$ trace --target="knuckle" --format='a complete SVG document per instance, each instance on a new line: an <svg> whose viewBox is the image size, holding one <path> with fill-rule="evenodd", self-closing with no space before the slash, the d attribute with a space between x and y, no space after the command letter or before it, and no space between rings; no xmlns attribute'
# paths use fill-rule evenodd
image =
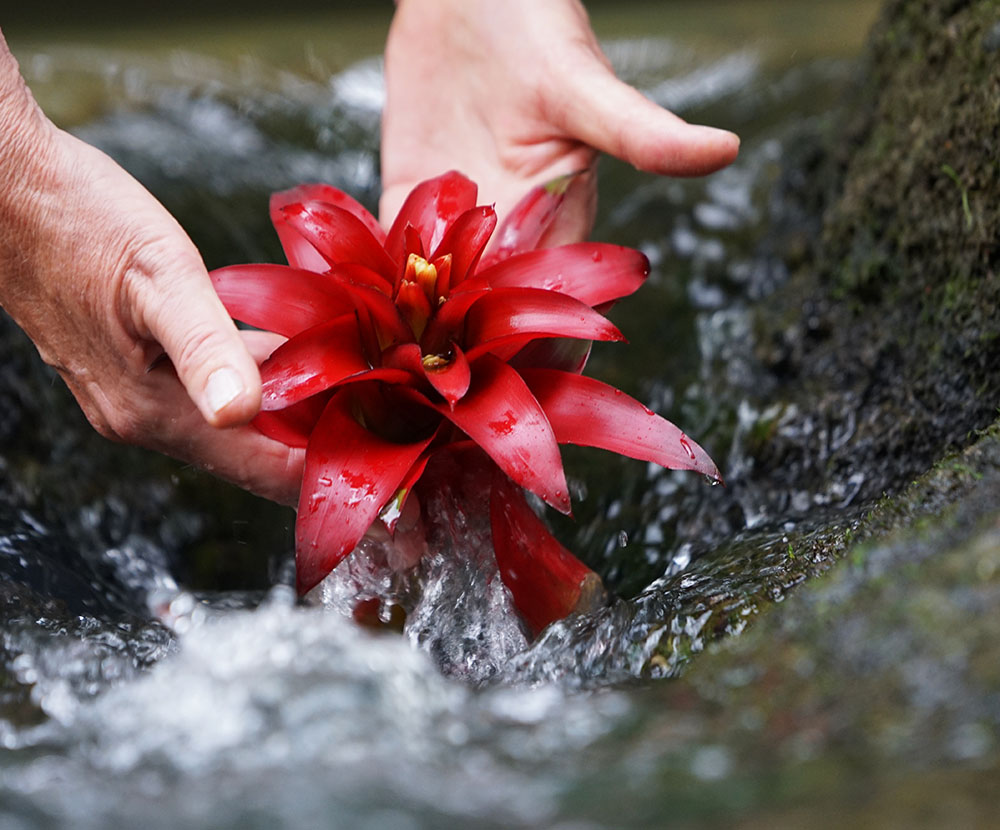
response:
<svg viewBox="0 0 1000 830"><path fill-rule="evenodd" d="M128 444L140 443L141 437L144 433L142 419L138 413L128 410L116 410L108 415L109 426L117 440Z"/></svg>
<svg viewBox="0 0 1000 830"><path fill-rule="evenodd" d="M183 307L188 275L204 270L203 263L195 250L187 243L168 233L158 233L144 236L132 235L123 242L117 266L114 270L120 315L133 321L137 336L151 340L151 331L159 323L163 324L176 308Z"/></svg>
<svg viewBox="0 0 1000 830"><path fill-rule="evenodd" d="M87 420L96 432L105 439L115 441L122 441L106 412L114 412L113 408L107 405L107 400L99 386L94 381L90 380L85 372L75 372L65 367L59 367L58 372L74 397Z"/></svg>
<svg viewBox="0 0 1000 830"><path fill-rule="evenodd" d="M161 435L163 431L162 417L158 408L147 403L143 402L137 405L119 407L106 414L107 422L116 439L121 442L146 446L157 436Z"/></svg>
<svg viewBox="0 0 1000 830"><path fill-rule="evenodd" d="M99 435L107 440L118 441L122 440L107 419L99 411L88 406L81 405L84 414L90 424Z"/></svg>
<svg viewBox="0 0 1000 830"><path fill-rule="evenodd" d="M191 375L200 364L205 362L206 356L213 352L216 339L216 330L206 323L198 323L191 327L185 335L176 354L171 356L177 370L182 377Z"/></svg>

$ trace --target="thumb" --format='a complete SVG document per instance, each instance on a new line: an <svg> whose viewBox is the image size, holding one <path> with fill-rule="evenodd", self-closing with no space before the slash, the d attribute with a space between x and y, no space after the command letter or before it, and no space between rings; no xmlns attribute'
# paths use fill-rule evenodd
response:
<svg viewBox="0 0 1000 830"><path fill-rule="evenodd" d="M258 369L238 331L215 292L205 269L198 260L198 266L189 268L185 275L171 281L167 289L150 298L155 303L142 314L150 337L161 345L170 359L181 382L206 421L214 427L229 427L248 422L259 410L261 399L261 382Z"/></svg>
<svg viewBox="0 0 1000 830"><path fill-rule="evenodd" d="M739 138L731 132L706 126L692 125L648 99L636 89L618 80L602 62L595 58L567 74L567 81L571 86L570 94L563 96L559 106L553 106L562 128L572 137L648 172L677 176L696 176L708 174L731 163L739 152Z"/></svg>

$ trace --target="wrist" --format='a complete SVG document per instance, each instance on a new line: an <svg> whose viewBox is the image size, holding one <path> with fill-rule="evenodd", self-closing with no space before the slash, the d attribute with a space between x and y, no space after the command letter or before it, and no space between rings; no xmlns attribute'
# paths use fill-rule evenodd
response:
<svg viewBox="0 0 1000 830"><path fill-rule="evenodd" d="M0 33L0 284L9 283L19 270L34 239L35 216L53 175L57 130L41 111L19 72L17 62Z"/></svg>
<svg viewBox="0 0 1000 830"><path fill-rule="evenodd" d="M37 153L40 142L44 144L51 140L52 125L41 111L20 74L17 62L0 31L0 179L6 187Z"/></svg>

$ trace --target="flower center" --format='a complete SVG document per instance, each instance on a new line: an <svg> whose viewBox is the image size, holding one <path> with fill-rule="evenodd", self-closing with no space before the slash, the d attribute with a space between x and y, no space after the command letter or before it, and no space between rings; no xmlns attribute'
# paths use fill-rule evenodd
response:
<svg viewBox="0 0 1000 830"><path fill-rule="evenodd" d="M408 257L405 270L397 290L395 301L398 309L410 327L416 339L419 340L433 312L433 302L437 279L437 268L419 255L412 253Z"/></svg>
<svg viewBox="0 0 1000 830"><path fill-rule="evenodd" d="M403 279L404 282L408 281L418 284L423 291L429 303L434 304L438 275L436 266L417 254L411 253L408 257Z"/></svg>
<svg viewBox="0 0 1000 830"><path fill-rule="evenodd" d="M432 262L415 253L409 253L405 268L396 291L395 301L400 312L411 328L415 337L419 341L431 317L448 296L452 255L448 254L438 257Z"/></svg>

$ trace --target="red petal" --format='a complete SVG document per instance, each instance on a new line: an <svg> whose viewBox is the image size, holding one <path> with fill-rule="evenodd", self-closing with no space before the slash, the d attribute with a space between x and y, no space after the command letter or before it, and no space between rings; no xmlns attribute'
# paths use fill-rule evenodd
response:
<svg viewBox="0 0 1000 830"><path fill-rule="evenodd" d="M393 442L408 443L440 427L443 420L424 395L417 390L418 383L423 384L423 376L401 364L385 366L378 372L391 372L406 379L405 381L352 384L353 404L360 423L368 429ZM407 344L398 348L402 351L417 347Z"/></svg>
<svg viewBox="0 0 1000 830"><path fill-rule="evenodd" d="M401 316L399 308L389 296L374 288L361 285L346 285L345 289L359 307L363 307L370 315L370 319L375 326L378 337L378 351L384 349L393 344L412 341L413 337L412 329Z"/></svg>
<svg viewBox="0 0 1000 830"><path fill-rule="evenodd" d="M348 211L362 221L381 246L385 240L385 233L368 210L346 193L327 184L305 184L285 191L274 193L270 200L270 215L290 265L308 270L325 271L328 266L326 261L313 246L286 222L281 209L287 206L312 201L320 202Z"/></svg>
<svg viewBox="0 0 1000 830"><path fill-rule="evenodd" d="M425 357L421 363L426 378L438 393L442 395L452 408L467 392L471 382L471 373L469 363L464 354L457 344L453 344L451 359L444 365L437 367L429 364L429 359Z"/></svg>
<svg viewBox="0 0 1000 830"><path fill-rule="evenodd" d="M402 344L386 351L383 356L384 365L388 368L409 371L413 377L424 379L451 405L463 397L468 390L471 379L471 371L465 356L457 346L453 346L454 353L449 363L434 369L416 344Z"/></svg>
<svg viewBox="0 0 1000 830"><path fill-rule="evenodd" d="M263 385L261 409L265 411L281 409L329 388L348 377L368 372L372 368L364 356L356 314L349 313L305 331L282 344L260 367Z"/></svg>
<svg viewBox="0 0 1000 830"><path fill-rule="evenodd" d="M407 500L412 492L414 486L423 474L429 461L430 455L425 453L417 460L400 483L392 498L380 512L379 517L391 535L395 533L396 526L404 510Z"/></svg>
<svg viewBox="0 0 1000 830"><path fill-rule="evenodd" d="M418 283L404 280L400 283L395 302L401 316L405 320L413 334L418 339L422 335L431 317L433 309L427 296L422 287Z"/></svg>
<svg viewBox="0 0 1000 830"><path fill-rule="evenodd" d="M411 224L407 224L403 230L403 249L402 256L399 258L401 262L405 262L408 258L410 254L415 254L422 258L426 258L426 254L423 241L420 236L420 231Z"/></svg>
<svg viewBox="0 0 1000 830"><path fill-rule="evenodd" d="M271 197L270 208L272 219L284 207L291 204L312 201L322 202L349 211L364 223L379 243L384 244L386 234L374 216L362 205L348 194L327 184L319 183L315 184L303 184L284 191L274 193Z"/></svg>
<svg viewBox="0 0 1000 830"><path fill-rule="evenodd" d="M382 357L384 366L408 371L417 377L423 377L423 370L421 362L421 349L416 343L404 343L386 350Z"/></svg>
<svg viewBox="0 0 1000 830"><path fill-rule="evenodd" d="M329 275L341 282L350 285L357 285L371 288L391 297L393 290L392 284L381 275L369 268L353 263L341 263L329 270Z"/></svg>
<svg viewBox="0 0 1000 830"><path fill-rule="evenodd" d="M470 274L474 272L484 249L496 225L497 219L494 209L489 206L478 206L462 213L448 229L432 258L452 253L452 260L450 282L452 286L460 284Z"/></svg>
<svg viewBox="0 0 1000 830"><path fill-rule="evenodd" d="M434 313L422 339L422 345L426 353L436 353L445 349L451 339L460 332L469 309L474 303L491 291L487 283L474 279L465 281L459 289L443 304Z"/></svg>
<svg viewBox="0 0 1000 830"><path fill-rule="evenodd" d="M639 288L649 273L648 259L637 250L609 244L585 242L548 249L527 252L507 259L487 269L480 269L477 276L487 281L494 287L524 287L550 290L571 296L593 307L631 294Z"/></svg>
<svg viewBox="0 0 1000 830"><path fill-rule="evenodd" d="M431 438L409 444L393 444L362 427L351 413L350 394L341 391L331 399L314 430L308 445L296 526L297 589L301 595L317 584L351 552L430 442Z"/></svg>
<svg viewBox="0 0 1000 830"><path fill-rule="evenodd" d="M525 341L538 337L565 337L590 340L621 341L625 338L612 323L587 305L567 295L535 288L500 288L485 294L470 308L466 316L465 341L468 359L472 361L486 350L505 343Z"/></svg>
<svg viewBox="0 0 1000 830"><path fill-rule="evenodd" d="M436 278L434 288L434 294L435 302L440 303L447 300L450 294L451 288L453 257L449 252L435 258L432 263L436 271Z"/></svg>
<svg viewBox="0 0 1000 830"><path fill-rule="evenodd" d="M391 281L395 278L397 268L395 263L365 224L348 210L320 202L306 202L287 205L280 210L280 217L274 221L277 228L284 222L317 249L329 266L345 263L359 264L376 272Z"/></svg>
<svg viewBox="0 0 1000 830"><path fill-rule="evenodd" d="M488 255L488 264L493 264L516 254L536 249L551 225L565 199L569 186L578 173L572 173L533 188L519 201L505 219L498 231L494 246Z"/></svg>
<svg viewBox="0 0 1000 830"><path fill-rule="evenodd" d="M517 369L530 368L540 368L557 369L578 374L582 372L585 367L591 351L592 341L585 340L560 339L535 340L529 343L508 362Z"/></svg>
<svg viewBox="0 0 1000 830"><path fill-rule="evenodd" d="M255 327L291 337L326 320L352 310L355 306L347 294L337 283L323 275L279 265L258 264L229 266L215 270L210 275L216 291L229 313L236 319Z"/></svg>
<svg viewBox="0 0 1000 830"><path fill-rule="evenodd" d="M604 602L605 595L600 578L559 543L526 503L521 489L498 471L495 476L490 500L490 514L494 549L501 578L510 591L515 605L535 635L552 622L563 618L572 612L594 610Z"/></svg>
<svg viewBox="0 0 1000 830"><path fill-rule="evenodd" d="M269 412L261 412L252 420L252 424L264 435L292 447L303 448L307 446L309 438L329 400L331 393L322 393L279 411Z"/></svg>
<svg viewBox="0 0 1000 830"><path fill-rule="evenodd" d="M561 512L570 513L570 504L562 463L555 437L544 413L516 371L490 355L484 355L475 365L469 390L453 408L444 403L430 405L454 423L484 450L507 475Z"/></svg>
<svg viewBox="0 0 1000 830"><path fill-rule="evenodd" d="M385 248L395 261L402 262L404 257L404 232L407 225L413 225L419 232L425 251L432 251L437 248L449 225L463 212L475 206L477 188L475 184L455 170L418 184L408 196L387 235Z"/></svg>
<svg viewBox="0 0 1000 830"><path fill-rule="evenodd" d="M272 201L272 209L271 213L272 221L289 265L296 268L322 273L329 268L329 264L314 246L288 223L283 213L279 210L274 210Z"/></svg>
<svg viewBox="0 0 1000 830"><path fill-rule="evenodd" d="M705 451L673 424L657 415L637 401L612 387L590 378L570 373L547 369L524 369L520 374L548 416L558 442L597 447L670 468L694 470L721 482L717 467Z"/></svg>

